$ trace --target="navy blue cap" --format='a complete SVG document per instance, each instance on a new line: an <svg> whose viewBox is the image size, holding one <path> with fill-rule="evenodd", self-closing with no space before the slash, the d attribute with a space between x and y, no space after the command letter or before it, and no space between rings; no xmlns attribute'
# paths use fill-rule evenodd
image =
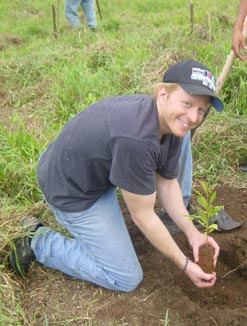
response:
<svg viewBox="0 0 247 326"><path fill-rule="evenodd" d="M203 95L210 96L210 100L212 105L217 111L221 112L224 106L221 100L214 93L216 88L214 79L213 75L209 69L205 66L199 62L191 59L177 63L170 67L165 73L163 77L163 83L175 83L179 85L183 90L192 95Z"/></svg>

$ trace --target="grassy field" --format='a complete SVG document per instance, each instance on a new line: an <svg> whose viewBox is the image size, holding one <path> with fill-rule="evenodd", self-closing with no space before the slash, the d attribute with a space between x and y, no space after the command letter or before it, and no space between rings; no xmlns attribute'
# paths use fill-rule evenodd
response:
<svg viewBox="0 0 247 326"><path fill-rule="evenodd" d="M8 250L12 240L20 231L18 224L19 219L26 214L34 211L42 218L46 213L46 209L42 203L42 198L36 179L36 166L41 153L54 138L68 119L94 102L113 95L150 92L153 84L160 81L164 70L174 62L185 59L194 58L201 61L211 68L217 78L231 49L232 28L237 14L238 3L233 0L227 1L227 11L225 0L194 1L194 20L190 20L189 1L176 0L172 1L155 0L99 0L103 20L101 20L97 11L98 27L96 33L86 29L84 17L81 11L82 31L71 30L64 16L63 2L48 0L17 0L13 2L1 0L0 7L0 175L0 272L0 325L24 325L25 313L17 294L19 287L18 283L7 268ZM239 163L247 159L247 146L246 63L236 59L220 95L225 102L225 111L220 114L212 111L204 124L198 131L193 142L194 165L194 183L201 179L220 184L225 183L247 187L247 176L239 171ZM56 12L57 34L53 33L52 4Z"/></svg>

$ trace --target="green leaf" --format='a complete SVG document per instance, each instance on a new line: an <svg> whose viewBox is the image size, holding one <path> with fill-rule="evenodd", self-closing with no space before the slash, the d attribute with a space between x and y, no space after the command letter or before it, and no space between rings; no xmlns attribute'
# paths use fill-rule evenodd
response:
<svg viewBox="0 0 247 326"><path fill-rule="evenodd" d="M200 181L201 186L203 190L205 193L206 194L208 194L208 190L209 190L208 186L204 181Z"/></svg>
<svg viewBox="0 0 247 326"><path fill-rule="evenodd" d="M207 208L207 202L206 198L202 197L198 197L197 200L200 205L204 208Z"/></svg>
<svg viewBox="0 0 247 326"><path fill-rule="evenodd" d="M208 233L210 233L218 229L218 225L216 224L210 224L209 228L208 229Z"/></svg>
<svg viewBox="0 0 247 326"><path fill-rule="evenodd" d="M216 191L215 191L211 194L210 198L209 202L210 202L211 205L214 201L216 197Z"/></svg>

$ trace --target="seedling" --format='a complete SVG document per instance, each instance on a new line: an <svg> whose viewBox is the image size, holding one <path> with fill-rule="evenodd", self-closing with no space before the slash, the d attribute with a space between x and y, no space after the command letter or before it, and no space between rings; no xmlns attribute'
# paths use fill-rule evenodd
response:
<svg viewBox="0 0 247 326"><path fill-rule="evenodd" d="M199 190L194 190L197 196L196 195L196 200L199 205L196 210L196 213L189 216L190 220L195 220L203 227L203 231L207 236L218 228L217 224L215 223L210 222L211 218L217 215L218 213L222 208L222 206L214 206L213 203L215 201L216 197L216 193L215 189L216 185L209 186L206 182L202 181L200 181L201 189L202 187L202 192L198 191Z"/></svg>

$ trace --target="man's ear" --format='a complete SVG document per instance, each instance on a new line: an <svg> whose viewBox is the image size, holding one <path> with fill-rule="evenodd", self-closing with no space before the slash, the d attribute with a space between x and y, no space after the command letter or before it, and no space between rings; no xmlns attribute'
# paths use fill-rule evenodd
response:
<svg viewBox="0 0 247 326"><path fill-rule="evenodd" d="M158 91L157 96L157 100L159 103L163 103L167 96L168 95L165 85L161 85Z"/></svg>

